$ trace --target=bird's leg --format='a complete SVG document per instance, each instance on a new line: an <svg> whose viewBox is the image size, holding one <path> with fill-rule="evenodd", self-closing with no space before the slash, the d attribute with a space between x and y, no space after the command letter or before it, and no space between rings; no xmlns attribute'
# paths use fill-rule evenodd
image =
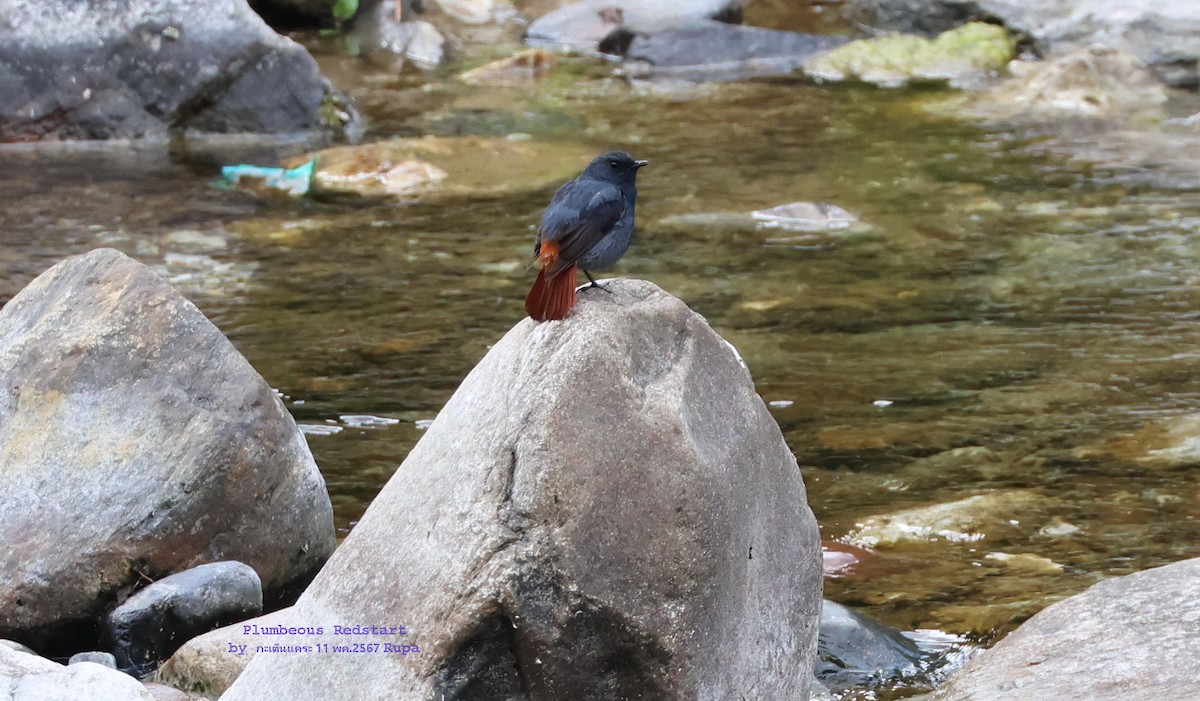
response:
<svg viewBox="0 0 1200 701"><path fill-rule="evenodd" d="M597 282L591 275L589 271L583 270L584 274L591 283L586 287L583 290L594 289L592 288L599 289L612 294L612 291Z"/></svg>

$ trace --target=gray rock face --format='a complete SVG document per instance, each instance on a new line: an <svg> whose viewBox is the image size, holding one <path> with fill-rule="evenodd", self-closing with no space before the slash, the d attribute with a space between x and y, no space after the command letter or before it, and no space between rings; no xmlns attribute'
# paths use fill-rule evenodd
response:
<svg viewBox="0 0 1200 701"><path fill-rule="evenodd" d="M156 701L151 692L134 678L105 666L91 662L85 662L64 666L50 660L0 645L0 689L4 690L4 701Z"/></svg>
<svg viewBox="0 0 1200 701"><path fill-rule="evenodd" d="M171 655L185 642L200 634L228 624L257 616L262 613L263 601L260 578L251 567L239 562L221 562L206 564L166 577L147 586L109 614L105 634L120 668L140 675L156 666Z"/></svg>
<svg viewBox="0 0 1200 701"><path fill-rule="evenodd" d="M1057 701L1147 701L1200 698L1200 609L1195 605L1200 596L1200 559L1193 559L1105 581L1042 610L997 644L968 662L947 684L930 697L932 701L1026 701L1032 699L1053 699Z"/></svg>
<svg viewBox="0 0 1200 701"><path fill-rule="evenodd" d="M207 562L238 558L256 570L270 594L305 581L332 552L335 541L330 500L302 435L269 386L204 315L148 268L111 249L100 249L62 262L41 275L0 310L0 503L5 504L0 536L0 635L38 646L75 624L94 625L103 608L131 593L145 577L156 579Z"/></svg>
<svg viewBox="0 0 1200 701"><path fill-rule="evenodd" d="M292 610L297 625L324 627L325 637L291 636L280 645L376 643L418 645L419 652L406 654L257 655L222 700L261 699L262 688L293 701L336 698L493 700L630 699L805 699L813 666L822 581L818 534L797 465L734 350L681 302L648 283L621 279L608 284L613 294L584 292L566 321L538 324L527 318L499 341L467 378L337 552ZM338 635L331 626L354 624L406 627L374 636Z"/></svg>
<svg viewBox="0 0 1200 701"><path fill-rule="evenodd" d="M526 41L533 45L589 51L594 51L617 33L629 36L638 33L647 33L677 28L712 19L736 23L741 21L743 2L735 0L583 0L546 14L531 23L526 34ZM608 50L612 53L624 53L619 50Z"/></svg>
<svg viewBox="0 0 1200 701"><path fill-rule="evenodd" d="M852 0L848 4L854 14L875 25L906 31L937 33L972 19L998 21L1016 32L1029 36L1042 54L1049 55L1099 44L1130 53L1149 66L1169 85L1197 89L1200 84L1200 3L1189 0Z"/></svg>
<svg viewBox="0 0 1200 701"><path fill-rule="evenodd" d="M83 3L66 0L16 0L0 4L0 141L47 139L98 139L132 137L161 137L184 130L226 133L285 133L317 130L355 139L363 126L353 106L322 77L314 60L301 46L272 32L243 0L111 0Z"/></svg>
<svg viewBox="0 0 1200 701"><path fill-rule="evenodd" d="M705 21L678 28L631 36L625 55L633 73L659 77L668 77L692 80L735 80L758 76L787 74L800 68L808 57L839 47L848 40L844 37L787 32L709 21Z"/></svg>

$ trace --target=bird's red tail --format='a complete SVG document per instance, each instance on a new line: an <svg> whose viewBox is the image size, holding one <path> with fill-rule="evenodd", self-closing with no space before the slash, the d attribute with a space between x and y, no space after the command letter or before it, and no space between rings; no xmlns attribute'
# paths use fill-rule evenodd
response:
<svg viewBox="0 0 1200 701"><path fill-rule="evenodd" d="M576 274L576 265L571 265L550 279L546 279L546 265L541 269L534 284L525 301L525 309L529 316L538 321L556 320L563 319L575 302Z"/></svg>

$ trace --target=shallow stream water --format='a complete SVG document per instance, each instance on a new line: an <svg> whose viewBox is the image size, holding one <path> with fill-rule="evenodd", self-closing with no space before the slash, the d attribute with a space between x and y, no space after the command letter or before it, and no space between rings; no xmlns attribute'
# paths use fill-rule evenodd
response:
<svg viewBox="0 0 1200 701"><path fill-rule="evenodd" d="M787 80L686 88L628 84L588 59L565 65L537 88L479 88L375 71L318 43L328 73L363 104L374 126L369 137L519 133L596 152L618 146L652 162L639 181L638 236L614 274L649 279L687 302L740 350L801 466L824 539L841 540L871 516L983 495L976 522L957 532L879 550L845 576L827 579L827 595L905 629L934 628L987 644L1045 605L1105 578L1200 555L1200 470L1188 463L1159 470L1139 459L1146 426L1200 411L1200 176L1143 164L1127 169L1118 158L1081 157L1044 129L976 125L926 111L944 91L811 85ZM339 533L347 533L469 369L522 315L532 228L554 187L405 203L270 202L208 186L217 161L150 148L0 152L0 303L66 255L111 245L159 269L212 319L281 395L305 431L332 496ZM829 202L857 215L865 227L812 234L759 228L708 213L747 212L796 201Z"/></svg>

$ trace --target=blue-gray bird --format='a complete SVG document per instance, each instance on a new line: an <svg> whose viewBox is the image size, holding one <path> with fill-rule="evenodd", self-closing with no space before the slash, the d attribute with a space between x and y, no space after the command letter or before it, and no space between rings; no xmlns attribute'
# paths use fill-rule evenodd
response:
<svg viewBox="0 0 1200 701"><path fill-rule="evenodd" d="M636 174L648 161L634 159L626 152L612 151L596 157L578 177L562 186L555 194L542 216L534 247L535 262L541 261L541 269L525 303L525 310L534 319L540 321L563 319L575 302L576 269L581 268L593 287L601 287L591 276L590 271L609 268L627 251L633 235L636 198Z"/></svg>

